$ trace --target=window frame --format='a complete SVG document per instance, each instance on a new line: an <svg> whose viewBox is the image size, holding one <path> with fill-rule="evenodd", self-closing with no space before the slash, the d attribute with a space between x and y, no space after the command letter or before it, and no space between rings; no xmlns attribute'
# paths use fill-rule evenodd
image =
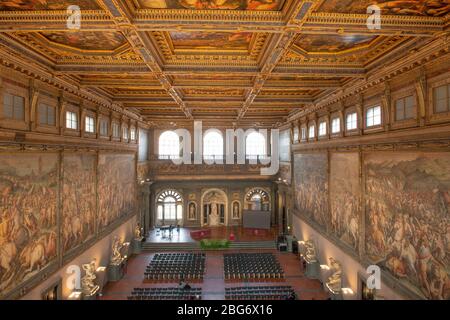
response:
<svg viewBox="0 0 450 320"><path fill-rule="evenodd" d="M357 130L358 130L359 126L358 115L357 111L349 111L346 113L345 120L345 131L348 132L353 132ZM355 127L349 128L348 123L349 125L349 117L354 115L355 117L354 122L352 119L351 123L355 123Z"/></svg>
<svg viewBox="0 0 450 320"><path fill-rule="evenodd" d="M160 133L158 137L158 153L157 155L158 159L162 160L179 159L180 157L181 146L180 145L180 137L175 131L171 130L167 130L160 132ZM169 134L172 136L173 140L165 140L172 143L168 143L162 144L162 138L164 134L168 135ZM165 150L171 151L166 153L168 154L164 154L160 151L162 151L162 146L163 146ZM178 147L176 147L176 145L175 141L177 141ZM177 153L174 149L178 149ZM176 140L175 136L176 134L177 138ZM173 147L173 150L169 150L172 149Z"/></svg>
<svg viewBox="0 0 450 320"><path fill-rule="evenodd" d="M122 124L122 131L121 129L122 135L121 134L122 138L122 141L126 141L125 142L129 141L129 133L128 126L126 124Z"/></svg>
<svg viewBox="0 0 450 320"><path fill-rule="evenodd" d="M246 135L245 140L245 155L246 159L258 159L267 157L268 148L267 147L267 140L265 136L260 132L256 130L255 130ZM252 145L250 146L249 140L251 136L255 136L258 135L263 142L262 146L256 147L258 146ZM249 151L256 150L258 151L254 153L250 153ZM262 147L262 152L261 150Z"/></svg>
<svg viewBox="0 0 450 320"><path fill-rule="evenodd" d="M69 109L65 110L65 122L64 126L66 130L77 131L79 130L79 117L78 112L73 109ZM69 113L71 116L75 115L75 120L71 118L70 121L71 124L75 123L76 128L72 128L72 126L68 126L69 121L68 117Z"/></svg>
<svg viewBox="0 0 450 320"><path fill-rule="evenodd" d="M86 114L84 120L84 129L85 133L90 134L95 134L96 132L96 119L94 115L90 114ZM90 123L91 122L93 123Z"/></svg>
<svg viewBox="0 0 450 320"><path fill-rule="evenodd" d="M129 131L131 132L129 132L130 136L130 141L131 141L135 142L137 139L136 128L135 126L131 126Z"/></svg>
<svg viewBox="0 0 450 320"><path fill-rule="evenodd" d="M320 122L319 120L318 133L318 137L321 138L326 137L328 134L328 124L327 120L321 120ZM321 129L324 129L324 132L322 132L323 130Z"/></svg>
<svg viewBox="0 0 450 320"><path fill-rule="evenodd" d="M375 104L377 105L372 105L366 108L364 113L365 117L365 128L371 129L379 127L383 125L383 112L381 104ZM378 117L378 113L375 113L375 110L379 110L379 119ZM372 124L369 124L369 119L372 119ZM369 112L371 112L372 110L372 114L369 118ZM375 123L375 120L379 120L379 123Z"/></svg>
<svg viewBox="0 0 450 320"><path fill-rule="evenodd" d="M156 218L157 222L161 221L165 224L165 221L184 221L183 213L184 209L184 204L183 206L184 201L182 195L176 190L170 189L166 189L158 194L156 198ZM170 215L169 217L166 217L166 210L169 211ZM165 201L171 197L174 201L169 201L171 202ZM174 214L172 217L172 210Z"/></svg>
<svg viewBox="0 0 450 320"><path fill-rule="evenodd" d="M394 113L394 121L397 122L403 122L407 121L416 120L417 118L417 103L416 98L414 94L406 94L408 95L403 95L399 97L394 99L393 105ZM406 103L406 99L410 98L411 97L414 103L412 107L413 109L413 117L406 117L406 109L407 111ZM402 100L403 106L403 111L404 117L401 119L398 118L397 107L397 103Z"/></svg>
<svg viewBox="0 0 450 320"><path fill-rule="evenodd" d="M331 118L331 134L333 135L337 135L341 133L342 131L341 121L341 117L339 116L335 116ZM338 131L334 131L335 125L335 121L337 120L338 122Z"/></svg>
<svg viewBox="0 0 450 320"><path fill-rule="evenodd" d="M55 106L50 105L47 101L38 101L37 112L36 118L39 126L48 127L49 127L53 128L57 126L57 117L58 119L57 111L57 107ZM46 123L41 122L41 115L40 111L42 106L45 106L46 119ZM54 115L54 124L49 124L49 115L48 111L49 109L53 109Z"/></svg>
<svg viewBox="0 0 450 320"><path fill-rule="evenodd" d="M26 120L27 105L26 104L26 97L23 96L16 92L8 91L10 90L5 90L2 95L2 116L4 120L12 121L17 122L25 122ZM12 105L10 106L11 108L11 117L7 117L5 112L6 108L6 103L5 103L7 95L11 96ZM22 110L20 110L21 116L20 118L16 117L17 113L16 103L16 100L19 100L23 102L22 106Z"/></svg>
<svg viewBox="0 0 450 320"><path fill-rule="evenodd" d="M224 154L224 139L223 134L219 130L213 129L209 129L204 132L203 139L203 158L206 159L223 159L225 155ZM206 140L208 135L211 135L209 134L214 134L220 136L221 141L220 142L221 148L217 147L217 150L221 150L217 153L212 153L206 152L210 150L206 150L207 146Z"/></svg>
<svg viewBox="0 0 450 320"><path fill-rule="evenodd" d="M308 125L308 140L312 140L316 138L316 134L315 133L316 129L316 125L315 122L313 122ZM312 136L311 134L312 131Z"/></svg>
<svg viewBox="0 0 450 320"><path fill-rule="evenodd" d="M99 127L99 128L98 132L100 137L108 137L110 133L110 122L109 118L108 118L104 116L100 116L98 121ZM106 123L106 134L104 134L102 128L103 130L103 124Z"/></svg>
<svg viewBox="0 0 450 320"><path fill-rule="evenodd" d="M117 121L116 120L112 120L111 125L111 134L113 139L118 140L119 140L121 136L120 127L120 123Z"/></svg>
<svg viewBox="0 0 450 320"><path fill-rule="evenodd" d="M450 113L450 83L447 83L443 84L437 85L432 88L432 99L433 103L432 107L433 109L433 113L437 115L443 115ZM446 87L446 98L441 100L446 100L447 102L447 109L444 111L439 111L439 113L436 109L437 103L436 95L437 89L441 88L442 87Z"/></svg>

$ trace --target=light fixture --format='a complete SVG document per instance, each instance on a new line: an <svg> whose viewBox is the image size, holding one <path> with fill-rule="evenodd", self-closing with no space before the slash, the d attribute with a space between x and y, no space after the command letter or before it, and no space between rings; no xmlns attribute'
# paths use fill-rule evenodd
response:
<svg viewBox="0 0 450 320"><path fill-rule="evenodd" d="M98 267L96 270L96 272L102 272L106 271L106 267L100 266L102 267Z"/></svg>
<svg viewBox="0 0 450 320"><path fill-rule="evenodd" d="M350 288L342 288L342 293L346 295L353 295L354 293L354 291Z"/></svg>
<svg viewBox="0 0 450 320"><path fill-rule="evenodd" d="M82 293L79 291L74 291L69 295L68 299L71 300L80 300L81 296Z"/></svg>

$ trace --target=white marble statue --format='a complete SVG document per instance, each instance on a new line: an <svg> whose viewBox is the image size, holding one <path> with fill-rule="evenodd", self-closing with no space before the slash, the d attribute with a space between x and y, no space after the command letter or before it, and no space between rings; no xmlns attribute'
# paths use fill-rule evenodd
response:
<svg viewBox="0 0 450 320"><path fill-rule="evenodd" d="M220 222L220 217L218 211L218 205L216 202L212 202L211 205L211 213L209 217L210 219L210 225L213 226L218 226Z"/></svg>
<svg viewBox="0 0 450 320"><path fill-rule="evenodd" d="M95 283L96 276L95 273L96 265L96 261L94 260L87 264L83 264L82 267L85 272L84 278L83 276L81 280L81 285L83 293L87 295L91 295L95 292L98 287Z"/></svg>
<svg viewBox="0 0 450 320"><path fill-rule="evenodd" d="M233 218L239 218L240 214L239 213L239 204L235 202L233 206Z"/></svg>

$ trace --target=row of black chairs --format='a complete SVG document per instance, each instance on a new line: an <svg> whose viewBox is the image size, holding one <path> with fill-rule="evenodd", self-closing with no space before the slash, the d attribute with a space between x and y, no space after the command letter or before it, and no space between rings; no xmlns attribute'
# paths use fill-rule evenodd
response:
<svg viewBox="0 0 450 320"><path fill-rule="evenodd" d="M144 275L145 281L158 282L171 282L183 280L187 280L194 282L202 281L205 270L205 263L206 255L203 253L161 253L155 255L150 263L146 268Z"/></svg>
<svg viewBox="0 0 450 320"><path fill-rule="evenodd" d="M156 254L155 254L152 260L155 261L174 261L198 259L205 259L207 254L203 253L158 253Z"/></svg>
<svg viewBox="0 0 450 320"><path fill-rule="evenodd" d="M201 300L202 294L202 288L191 288L189 289L177 288L134 288L130 296L128 296L128 300Z"/></svg>
<svg viewBox="0 0 450 320"><path fill-rule="evenodd" d="M253 287L241 287L225 288L225 299L228 300L293 300L298 299L294 290L291 286L255 286Z"/></svg>
<svg viewBox="0 0 450 320"><path fill-rule="evenodd" d="M224 254L224 277L226 281L276 281L284 279L284 272L274 254L270 253L233 253L231 254Z"/></svg>

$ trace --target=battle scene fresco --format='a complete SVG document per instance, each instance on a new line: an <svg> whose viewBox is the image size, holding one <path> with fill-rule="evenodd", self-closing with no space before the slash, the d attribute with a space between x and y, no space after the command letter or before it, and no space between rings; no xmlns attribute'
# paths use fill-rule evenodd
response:
<svg viewBox="0 0 450 320"><path fill-rule="evenodd" d="M365 155L364 167L366 178L365 186L366 192L365 198L366 204L366 252L371 260L385 268L403 283L419 294L429 299L450 299L450 153L387 153Z"/></svg>
<svg viewBox="0 0 450 320"><path fill-rule="evenodd" d="M138 0L141 7L147 9L188 9L211 10L248 10L271 11L278 11L282 9L285 0Z"/></svg>
<svg viewBox="0 0 450 320"><path fill-rule="evenodd" d="M295 206L299 213L310 218L327 230L330 228L330 224L331 218L329 214L328 205L328 161L326 153L313 153L309 154L296 154L294 158L294 172L295 194Z"/></svg>
<svg viewBox="0 0 450 320"><path fill-rule="evenodd" d="M367 7L371 5L375 5L379 6L381 10L381 14L392 15L404 15L427 16L437 17L445 15L450 12L450 4L448 1L434 0L410 0L406 1L390 0L325 0L318 11L321 12L349 13L360 14L367 14Z"/></svg>
<svg viewBox="0 0 450 320"><path fill-rule="evenodd" d="M232 33L220 32L185 32L171 31L170 36L175 49L216 49L227 50L234 49L247 50L249 46L252 37L252 33L246 32L236 32Z"/></svg>
<svg viewBox="0 0 450 320"><path fill-rule="evenodd" d="M0 297L4 296L9 291L32 278L49 265L56 261L57 253L57 208L58 186L58 154L26 153L9 153L0 155L0 274Z"/></svg>
<svg viewBox="0 0 450 320"><path fill-rule="evenodd" d="M98 177L98 189L99 205L98 224L100 229L103 229L118 219L128 215L135 211L137 200L137 192L135 162L135 156L132 154L99 154Z"/></svg>
<svg viewBox="0 0 450 320"><path fill-rule="evenodd" d="M59 44L83 50L107 50L111 51L117 49L126 43L124 36L118 32L102 32L80 31L74 32L41 32L40 34L50 41Z"/></svg>
<svg viewBox="0 0 450 320"><path fill-rule="evenodd" d="M361 229L360 222L360 215L361 211L360 204L359 160L359 153L332 153L330 161L330 189L331 223L331 232L343 242L351 247L357 252L358 250Z"/></svg>
<svg viewBox="0 0 450 320"><path fill-rule="evenodd" d="M295 44L302 49L308 52L339 52L351 49L355 49L365 45L368 45L377 38L377 36L355 35L302 35L296 40Z"/></svg>
<svg viewBox="0 0 450 320"><path fill-rule="evenodd" d="M89 0L30 0L0 0L0 10L18 11L19 10L66 10L71 5L75 5L79 6L81 10L95 10L99 9L99 8L95 1Z"/></svg>
<svg viewBox="0 0 450 320"><path fill-rule="evenodd" d="M64 155L63 164L63 185L62 204L63 208L62 215L62 231L61 229L63 253L73 249L77 248L81 244L87 241L95 236L96 205L95 182L95 176L96 156L92 154L74 154L72 155Z"/></svg>

